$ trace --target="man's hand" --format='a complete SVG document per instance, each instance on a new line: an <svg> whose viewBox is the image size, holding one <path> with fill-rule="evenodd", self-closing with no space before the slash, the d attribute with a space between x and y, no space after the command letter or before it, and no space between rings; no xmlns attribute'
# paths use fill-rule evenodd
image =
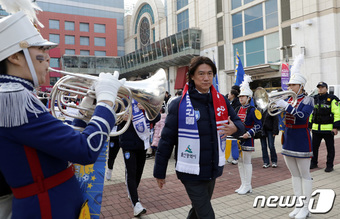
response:
<svg viewBox="0 0 340 219"><path fill-rule="evenodd" d="M338 130L336 129L332 129L331 133L332 132L335 136L336 135L338 134Z"/></svg>
<svg viewBox="0 0 340 219"><path fill-rule="evenodd" d="M245 133L244 133L242 137L245 139L251 138L250 134L247 132Z"/></svg>
<svg viewBox="0 0 340 219"><path fill-rule="evenodd" d="M156 178L157 183L159 188L161 189L164 187L162 186L166 184L165 179L160 179Z"/></svg>
<svg viewBox="0 0 340 219"><path fill-rule="evenodd" d="M233 122L230 118L230 115L228 118L229 124L224 123L223 125L222 123L223 127L219 127L219 130L221 130L222 138L226 138L226 137L231 135L235 133L237 130L237 128Z"/></svg>

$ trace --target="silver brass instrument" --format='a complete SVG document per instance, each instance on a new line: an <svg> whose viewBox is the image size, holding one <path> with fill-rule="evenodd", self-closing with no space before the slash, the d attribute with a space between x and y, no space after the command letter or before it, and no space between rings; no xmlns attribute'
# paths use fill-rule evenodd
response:
<svg viewBox="0 0 340 219"><path fill-rule="evenodd" d="M164 69L159 69L153 76L147 79L139 81L126 81L124 85L119 88L115 103L116 119L116 126L126 119L126 123L122 129L117 132L109 134L111 136L118 136L126 131L130 124L132 116L132 99L134 99L143 106L146 116L148 120L154 120L159 113L163 103L165 94L166 75ZM82 100L86 95L95 99L95 91L92 89L94 84L98 80L97 76L88 75L77 73L72 73L51 68L49 68L50 71L54 71L65 75L53 86L50 96L51 100L51 112L54 117L57 117L56 112L57 110L63 115L84 120L90 120L95 108L95 103L92 107L86 108L81 107L69 102L68 100L76 96ZM81 111L83 115L71 115L66 112L67 107L75 108ZM127 100L127 106L125 106L123 99ZM79 127L73 127L74 129L81 130ZM123 118L127 114L128 118ZM56 103L57 107L52 106Z"/></svg>
<svg viewBox="0 0 340 219"><path fill-rule="evenodd" d="M285 91L277 92L273 92L268 94L266 90L261 87L259 87L255 90L254 95L254 100L257 107L263 110L267 109L269 115L274 116L275 116L281 113L284 109L275 106L277 101L281 99L283 100L287 99L292 96L293 100L291 104L294 108L297 102L297 96L295 92L289 90Z"/></svg>

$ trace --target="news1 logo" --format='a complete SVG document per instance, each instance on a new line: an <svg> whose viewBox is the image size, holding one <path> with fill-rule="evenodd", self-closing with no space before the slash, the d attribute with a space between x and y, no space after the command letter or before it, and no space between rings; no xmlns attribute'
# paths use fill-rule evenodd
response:
<svg viewBox="0 0 340 219"><path fill-rule="evenodd" d="M336 195L332 189L316 189L312 194L308 206L309 211L314 214L324 214L329 212L332 208L334 204ZM257 208L260 201L260 207L263 208L266 206L270 208L275 208L279 207L283 208L288 207L303 207L303 201L307 198L304 196L297 197L295 196L270 196L267 198L264 196L257 196L254 201L253 206L255 208ZM316 195L318 197L316 200Z"/></svg>

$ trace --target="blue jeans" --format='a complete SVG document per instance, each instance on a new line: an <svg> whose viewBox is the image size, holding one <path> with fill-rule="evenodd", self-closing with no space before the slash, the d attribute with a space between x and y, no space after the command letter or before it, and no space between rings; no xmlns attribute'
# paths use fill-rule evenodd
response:
<svg viewBox="0 0 340 219"><path fill-rule="evenodd" d="M265 137L261 137L260 139L262 148L262 154L263 162L266 164L270 164L269 159L267 147L268 146L270 151L271 160L272 164L273 162L277 163L277 156L274 144L275 137L273 136L273 132L271 131L263 130L266 135ZM267 143L268 141L268 144Z"/></svg>

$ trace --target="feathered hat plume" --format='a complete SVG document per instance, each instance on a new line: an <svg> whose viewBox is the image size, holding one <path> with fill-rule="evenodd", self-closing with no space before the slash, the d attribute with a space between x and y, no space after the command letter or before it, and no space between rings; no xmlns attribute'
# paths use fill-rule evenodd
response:
<svg viewBox="0 0 340 219"><path fill-rule="evenodd" d="M245 74L243 80L243 81L240 85L240 92L239 96L245 95L246 96L252 97L253 93L251 89L250 88L249 83L252 82L251 76Z"/></svg>
<svg viewBox="0 0 340 219"><path fill-rule="evenodd" d="M32 22L33 23L37 23L41 28L42 26L43 29L44 25L38 21L36 14L36 11L42 11L42 10L36 3L31 1L32 0L0 0L0 4L3 9L7 12L13 14L20 11L24 11L24 12L29 18Z"/></svg>
<svg viewBox="0 0 340 219"><path fill-rule="evenodd" d="M299 55L295 57L295 59L293 63L293 65L291 69L291 75L298 73L300 73L300 68L304 61L304 56L303 54L299 54Z"/></svg>

